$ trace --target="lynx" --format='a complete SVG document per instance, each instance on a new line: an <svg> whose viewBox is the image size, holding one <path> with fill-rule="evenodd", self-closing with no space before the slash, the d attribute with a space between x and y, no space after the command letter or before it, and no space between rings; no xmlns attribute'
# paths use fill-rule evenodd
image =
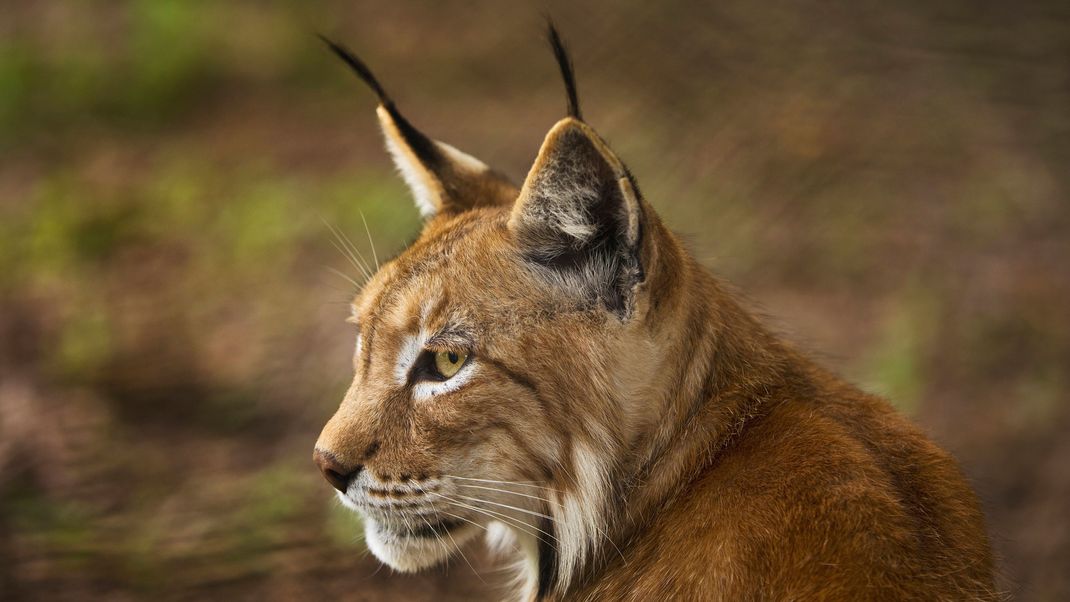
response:
<svg viewBox="0 0 1070 602"><path fill-rule="evenodd" d="M314 460L343 503L363 516L367 544L376 557L397 571L412 572L443 562L477 536L517 558L521 600L996 600L991 553L978 502L955 462L880 398L861 392L770 332L724 285L690 255L642 195L631 172L581 116L572 63L552 25L548 35L565 83L568 113L550 129L521 187L475 158L423 134L406 119L365 63L340 44L327 44L375 92L386 145L426 221L416 242L376 271L353 300L351 322L357 327L352 384L315 445Z"/></svg>

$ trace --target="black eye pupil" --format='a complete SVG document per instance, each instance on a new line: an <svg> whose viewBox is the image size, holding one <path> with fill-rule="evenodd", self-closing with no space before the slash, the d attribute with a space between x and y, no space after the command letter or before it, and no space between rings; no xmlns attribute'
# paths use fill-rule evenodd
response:
<svg viewBox="0 0 1070 602"><path fill-rule="evenodd" d="M458 354L453 352L449 352L447 355L448 359L451 364L457 363L457 362L459 358Z"/></svg>

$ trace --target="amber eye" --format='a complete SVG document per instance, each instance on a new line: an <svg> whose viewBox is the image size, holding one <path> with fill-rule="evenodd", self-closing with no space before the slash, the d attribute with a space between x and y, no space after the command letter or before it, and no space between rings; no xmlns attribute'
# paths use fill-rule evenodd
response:
<svg viewBox="0 0 1070 602"><path fill-rule="evenodd" d="M463 352L447 351L439 351L434 354L434 366L437 371L442 377L447 379L455 375L464 364L469 354Z"/></svg>

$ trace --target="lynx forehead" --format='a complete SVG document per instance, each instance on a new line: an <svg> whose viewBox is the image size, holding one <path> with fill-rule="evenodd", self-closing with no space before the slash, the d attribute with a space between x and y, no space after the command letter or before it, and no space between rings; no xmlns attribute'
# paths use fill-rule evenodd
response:
<svg viewBox="0 0 1070 602"><path fill-rule="evenodd" d="M368 546L378 559L400 571L415 571L445 561L478 536L517 560L521 600L996 599L989 548L977 502L952 459L876 397L865 394L814 364L770 332L687 253L641 194L629 170L581 116L571 60L552 25L548 35L565 83L568 115L552 127L520 187L476 158L428 137L409 123L362 60L330 40L327 44L379 96L378 117L388 150L426 220L416 242L373 274L352 303L357 331L353 383L315 445L314 459L344 505L363 515Z"/></svg>

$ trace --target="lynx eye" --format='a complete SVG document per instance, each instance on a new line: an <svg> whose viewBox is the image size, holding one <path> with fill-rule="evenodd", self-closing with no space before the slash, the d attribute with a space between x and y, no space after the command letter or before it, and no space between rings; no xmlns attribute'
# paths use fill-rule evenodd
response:
<svg viewBox="0 0 1070 602"><path fill-rule="evenodd" d="M434 366L436 370L444 379L448 379L456 374L464 364L468 357L468 353L452 351L439 351L434 354Z"/></svg>

